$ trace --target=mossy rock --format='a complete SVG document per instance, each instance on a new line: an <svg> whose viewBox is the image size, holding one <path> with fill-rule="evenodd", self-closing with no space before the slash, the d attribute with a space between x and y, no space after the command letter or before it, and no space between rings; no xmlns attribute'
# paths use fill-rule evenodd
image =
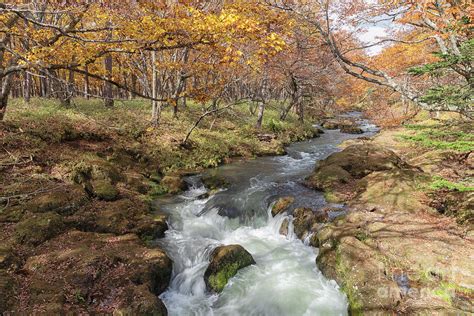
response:
<svg viewBox="0 0 474 316"><path fill-rule="evenodd" d="M375 171L384 171L409 167L402 159L392 151L383 147L372 144L362 144L360 145L353 145L346 148L343 151L333 154L319 163L317 170L322 170L330 166L337 166L348 172L353 177L359 179Z"/></svg>
<svg viewBox="0 0 474 316"><path fill-rule="evenodd" d="M220 246L215 249L214 250L211 255L211 261L205 273L204 277L208 290L212 292L218 293L222 291L230 279L236 275L239 270L256 263L249 252L239 245L228 245L226 246Z"/></svg>
<svg viewBox="0 0 474 316"><path fill-rule="evenodd" d="M91 182L91 187L93 196L97 197L98 199L108 201L112 201L117 200L117 199L119 195L119 191L117 189L110 181L106 180L97 180Z"/></svg>
<svg viewBox="0 0 474 316"><path fill-rule="evenodd" d="M127 186L132 190L141 194L145 194L149 193L152 187L151 183L150 185L150 180L143 176L139 174L133 174L135 175L127 176Z"/></svg>
<svg viewBox="0 0 474 316"><path fill-rule="evenodd" d="M160 185L167 193L172 194L176 194L186 190L187 186L186 184L182 178L178 176L172 176L168 175L168 176L163 177L160 183Z"/></svg>
<svg viewBox="0 0 474 316"><path fill-rule="evenodd" d="M14 206L10 206L4 209L0 210L0 222L11 223L16 223L22 220L26 212L24 207L20 205L16 205Z"/></svg>
<svg viewBox="0 0 474 316"><path fill-rule="evenodd" d="M18 286L16 281L10 273L8 273L6 269L0 269L0 315L6 315L13 311L13 307L17 299L16 295L17 295Z"/></svg>
<svg viewBox="0 0 474 316"><path fill-rule="evenodd" d="M52 238L64 231L65 227L62 217L53 212L48 212L46 213L34 214L15 225L14 240L19 243L35 246L40 244L47 240Z"/></svg>
<svg viewBox="0 0 474 316"><path fill-rule="evenodd" d="M358 184L359 190L363 192L358 196L358 202L367 205L374 205L391 210L400 210L409 211L415 213L428 208L416 193L426 183L426 179L420 172L407 169L379 172L374 172L361 180Z"/></svg>
<svg viewBox="0 0 474 316"><path fill-rule="evenodd" d="M29 286L24 290L28 301L24 308L26 315L38 310L45 310L52 314L85 314L152 315L166 315L166 309L158 297L168 286L172 271L172 263L164 251L158 248L149 249L145 247L142 241L134 234L130 234L119 236L74 231L70 231L51 240L39 247L35 255L27 259L24 267L29 279Z"/></svg>
<svg viewBox="0 0 474 316"><path fill-rule="evenodd" d="M79 208L84 205L89 201L86 192L79 186L72 186L56 191L49 192L40 195L34 198L27 203L25 208L34 213L42 213L52 211L62 214L70 214L75 212Z"/></svg>
<svg viewBox="0 0 474 316"><path fill-rule="evenodd" d="M7 243L4 243L0 244L0 269L13 269L17 268L20 264L20 259L15 252L13 246Z"/></svg>
<svg viewBox="0 0 474 316"><path fill-rule="evenodd" d="M227 188L229 186L229 182L223 177L215 174L210 173L212 174L207 174L203 175L201 179L204 185L207 189L211 191L221 189Z"/></svg>
<svg viewBox="0 0 474 316"><path fill-rule="evenodd" d="M294 203L295 199L294 197L289 196L287 197L283 197L278 199L277 201L273 206L271 212L274 217L289 210L289 207Z"/></svg>
<svg viewBox="0 0 474 316"><path fill-rule="evenodd" d="M157 214L150 214L149 207L144 202L139 200L126 198L115 201L96 201L81 210L67 219L70 225L84 231L103 233L110 233L119 235L131 233L136 234L145 240L151 240L164 237L165 232L168 228L167 223L167 216L161 213Z"/></svg>
<svg viewBox="0 0 474 316"><path fill-rule="evenodd" d="M331 130L335 130L339 128L339 124L337 122L333 121L327 121L323 123L322 126L325 129Z"/></svg>
<svg viewBox="0 0 474 316"><path fill-rule="evenodd" d="M318 167L316 170L306 181L306 185L312 188L320 190L326 190L335 186L335 185L348 183L352 178L349 172L345 170L339 166L335 165L328 165L330 166Z"/></svg>
<svg viewBox="0 0 474 316"><path fill-rule="evenodd" d="M316 216L312 209L308 208L296 208L293 213L293 221L294 231L297 237L302 240L312 232L314 226L317 222Z"/></svg>
<svg viewBox="0 0 474 316"><path fill-rule="evenodd" d="M89 181L102 180L107 180L112 183L116 183L121 181L125 181L125 177L116 166L104 159L97 156L90 156L86 155L82 157L76 162L72 164L70 172L71 179L76 183L80 184L84 184Z"/></svg>
<svg viewBox="0 0 474 316"><path fill-rule="evenodd" d="M351 134L363 134L364 132L360 127L353 125L346 125L341 127L341 131L342 133Z"/></svg>

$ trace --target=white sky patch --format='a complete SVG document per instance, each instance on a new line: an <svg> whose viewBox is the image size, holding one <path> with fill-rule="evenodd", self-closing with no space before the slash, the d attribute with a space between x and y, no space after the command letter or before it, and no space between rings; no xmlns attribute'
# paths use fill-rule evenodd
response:
<svg viewBox="0 0 474 316"><path fill-rule="evenodd" d="M372 25L374 26L369 26L365 28L365 32L362 32L358 37L364 45L368 45L373 44L387 37L389 28L384 25ZM366 49L367 53L371 56L377 55L383 50L384 46L383 44L375 46Z"/></svg>

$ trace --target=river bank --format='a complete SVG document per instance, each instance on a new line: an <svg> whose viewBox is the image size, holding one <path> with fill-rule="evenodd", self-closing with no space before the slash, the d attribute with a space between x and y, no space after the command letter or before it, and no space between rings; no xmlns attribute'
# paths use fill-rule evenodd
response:
<svg viewBox="0 0 474 316"><path fill-rule="evenodd" d="M165 214L153 209L150 202L160 195L175 194L187 188L181 174L213 167L237 157L246 159L258 156L283 154L285 144L301 139L316 137L318 133L310 124L300 124L292 114L285 122L278 122L278 106L268 107L262 131L253 129L253 121L244 108L231 110L203 122L195 132L186 148L179 145L189 128L200 115L200 107L192 105L186 118L175 121L165 114L159 128L152 128L147 122L147 103L139 100L121 103L112 109L106 109L98 102L76 99L72 108L63 108L50 101L34 100L28 105L13 99L11 109L0 130L2 147L0 177L1 181L0 232L0 297L4 298L0 305L0 312L41 313L77 312L94 313L165 313L166 309L158 297L168 286L171 275L171 262L167 255L150 241L163 237L167 227Z"/></svg>
<svg viewBox="0 0 474 316"><path fill-rule="evenodd" d="M307 186L323 191L328 201L347 204L348 213L318 229L317 238L320 249L316 263L326 277L336 280L348 297L351 314L364 315L392 313L411 314L469 314L473 309L473 272L472 254L474 250L473 235L474 185L473 181L474 137L471 124L457 121L433 121L427 120L395 129L385 130L373 138L344 142L342 152L334 154L317 164L317 168L307 180Z"/></svg>

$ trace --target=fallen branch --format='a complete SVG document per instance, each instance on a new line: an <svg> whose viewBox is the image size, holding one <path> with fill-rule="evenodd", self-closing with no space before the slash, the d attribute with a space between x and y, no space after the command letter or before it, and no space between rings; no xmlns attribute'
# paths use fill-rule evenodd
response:
<svg viewBox="0 0 474 316"><path fill-rule="evenodd" d="M227 105L221 108L210 109L214 106L212 104L207 108L205 113L203 113L193 125L188 132L186 136L181 143L181 146L186 146L189 139L192 133L198 126L203 119L208 116L215 113L222 111L231 107L242 103L248 99L242 99Z"/></svg>

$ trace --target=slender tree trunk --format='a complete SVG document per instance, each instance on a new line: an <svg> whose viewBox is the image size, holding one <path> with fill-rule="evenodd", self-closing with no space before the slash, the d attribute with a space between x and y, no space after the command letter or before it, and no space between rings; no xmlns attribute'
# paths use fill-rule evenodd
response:
<svg viewBox="0 0 474 316"><path fill-rule="evenodd" d="M262 83L259 95L260 99L259 102L258 111L258 115L256 125L256 129L260 129L262 125L265 108L265 104L267 88L267 81L268 79L267 74L265 74Z"/></svg>
<svg viewBox="0 0 474 316"><path fill-rule="evenodd" d="M265 107L265 103L262 99L262 101L259 101L258 116L256 126L257 129L260 129L262 125L264 113Z"/></svg>
<svg viewBox="0 0 474 316"><path fill-rule="evenodd" d="M31 80L30 76L28 72L24 72L24 77L23 96L26 103L29 103L31 98L30 85L31 87Z"/></svg>
<svg viewBox="0 0 474 316"><path fill-rule="evenodd" d="M114 105L113 92L113 87L111 83L105 81L104 86L103 96L104 98L104 105L107 107L113 107ZM111 55L109 53L105 58L105 62L104 62L106 73L107 79L112 79L113 64L113 60Z"/></svg>
<svg viewBox="0 0 474 316"><path fill-rule="evenodd" d="M152 98L155 99L157 98L157 80L156 59L156 52L152 50L151 56L152 54ZM152 100L152 124L156 126L158 124L161 114L161 107L157 100Z"/></svg>
<svg viewBox="0 0 474 316"><path fill-rule="evenodd" d="M132 91L135 91L136 91L137 79L136 75L132 74L131 79L131 85L132 89L130 90L132 90L130 93L130 99L132 99L136 96L135 95Z"/></svg>
<svg viewBox="0 0 474 316"><path fill-rule="evenodd" d="M283 110L280 116L280 118L282 121L286 120L288 114L294 105L293 101L292 103L291 101L290 103L287 107L286 106Z"/></svg>
<svg viewBox="0 0 474 316"><path fill-rule="evenodd" d="M90 82L88 72L88 65L85 65L85 69L86 73L84 76L84 94L86 99L89 99L90 97Z"/></svg>

